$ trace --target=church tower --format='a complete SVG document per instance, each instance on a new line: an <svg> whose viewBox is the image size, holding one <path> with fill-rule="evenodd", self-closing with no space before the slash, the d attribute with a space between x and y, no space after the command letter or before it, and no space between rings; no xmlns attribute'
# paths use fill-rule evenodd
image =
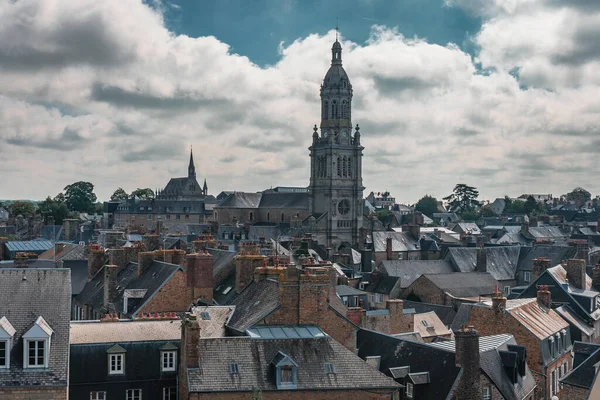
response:
<svg viewBox="0 0 600 400"><path fill-rule="evenodd" d="M359 238L359 230L362 224L363 212L362 149L358 124L353 132L351 117L351 106L353 91L349 78L342 66L342 48L337 38L332 48L331 65L325 77L320 89L321 105L321 120L320 129L315 125L310 149L311 165L311 174L309 188L309 205L311 214L316 218L315 229L318 240L335 251L343 244L355 245Z"/></svg>

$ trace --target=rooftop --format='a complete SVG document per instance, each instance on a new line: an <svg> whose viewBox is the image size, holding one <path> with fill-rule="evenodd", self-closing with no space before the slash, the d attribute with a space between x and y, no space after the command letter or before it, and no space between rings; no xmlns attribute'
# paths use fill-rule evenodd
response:
<svg viewBox="0 0 600 400"><path fill-rule="evenodd" d="M85 321L72 321L70 325L71 333L70 345L99 343L161 341L179 341L181 338L181 321L177 319L169 320L121 320L117 322Z"/></svg>

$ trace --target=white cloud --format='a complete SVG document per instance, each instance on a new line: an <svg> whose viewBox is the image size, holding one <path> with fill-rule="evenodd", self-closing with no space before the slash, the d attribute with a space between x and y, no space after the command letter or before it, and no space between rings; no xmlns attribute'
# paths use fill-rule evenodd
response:
<svg viewBox="0 0 600 400"><path fill-rule="evenodd" d="M323 36L314 34L280 45L281 60L275 65L260 68L244 55L232 54L228 45L213 37L192 38L167 31L160 13L137 0L91 1L25 0L0 4L0 94L0 157L0 171L10 172L2 183L12 190L1 197L40 198L55 194L74 180L89 180L96 185L99 198L107 199L115 188L163 187L171 176L185 175L188 145L193 143L199 177L207 179L210 190L258 190L277 185L306 185L308 181L308 148L314 124L320 123L319 86L329 64L333 33ZM342 40L344 65L354 86L353 123L360 123L365 152L363 180L368 190L390 190L400 201L413 202L426 193L444 197L459 180L477 186L485 197L540 191L565 191L579 184L597 193L589 173L594 154L580 152L598 145L600 81L595 72L594 41L585 40L595 33L595 13L531 1L525 2L480 1L473 10L488 19L474 39L480 48L478 59L484 67L495 67L488 75L479 73L471 57L455 45L438 46L417 38L405 38L393 29L377 26L364 44ZM583 63L569 62L568 54L579 55ZM519 68L520 82L508 72ZM568 23L574 17L582 24Z"/></svg>

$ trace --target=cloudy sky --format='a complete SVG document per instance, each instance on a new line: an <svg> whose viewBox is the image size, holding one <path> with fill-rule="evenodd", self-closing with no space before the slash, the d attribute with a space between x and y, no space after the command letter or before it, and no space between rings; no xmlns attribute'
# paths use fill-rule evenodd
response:
<svg viewBox="0 0 600 400"><path fill-rule="evenodd" d="M353 123L360 124L364 147L363 178L367 191L389 190L401 202L412 203L426 193L442 198L459 182L477 186L485 199L528 192L562 194L579 185L599 194L600 101L600 2L588 0L223 0L153 0L0 0L0 199L39 198L59 193L64 186L78 180L92 181L100 200L106 200L119 185L128 191L141 187L164 187L170 177L186 176L189 147L193 144L199 181L206 177L211 194L224 190L255 191L278 185L308 185L308 149L313 125L319 123L319 86L328 67L337 16L339 20L344 65L354 86Z"/></svg>

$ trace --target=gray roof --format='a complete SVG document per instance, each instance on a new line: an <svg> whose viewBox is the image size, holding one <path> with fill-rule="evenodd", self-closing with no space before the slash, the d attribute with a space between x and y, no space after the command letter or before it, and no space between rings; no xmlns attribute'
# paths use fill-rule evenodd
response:
<svg viewBox="0 0 600 400"><path fill-rule="evenodd" d="M366 363L341 345L329 337L305 339L256 339L245 337L200 339L198 345L198 368L188 368L189 392L251 392L255 390L266 391L278 391L273 372L273 361L278 354L282 353L290 358L298 365L296 390L316 390L365 389L387 388L394 389L400 387L396 382L377 371L367 367ZM230 366L233 362L239 365L239 373L230 374ZM325 363L332 363L335 373L328 373L325 369Z"/></svg>
<svg viewBox="0 0 600 400"><path fill-rule="evenodd" d="M180 342L181 338L181 320L122 320L121 321L108 323L97 321L72 321L70 326L71 337L70 344L76 344L107 343L120 342L153 341L160 340Z"/></svg>
<svg viewBox="0 0 600 400"><path fill-rule="evenodd" d="M288 208L297 209L304 209L308 210L309 194L306 192L294 193L296 192L287 193L263 193L259 204L259 208L275 208L290 209Z"/></svg>
<svg viewBox="0 0 600 400"><path fill-rule="evenodd" d="M272 339L277 339L318 338L322 338L328 335L319 328L319 327L311 325L305 326L259 326L249 329L246 331L248 335L253 338Z"/></svg>
<svg viewBox="0 0 600 400"><path fill-rule="evenodd" d="M336 288L336 293L340 296L349 296L364 295L368 294L365 291L359 290L347 285L337 285Z"/></svg>
<svg viewBox="0 0 600 400"><path fill-rule="evenodd" d="M53 244L50 240L43 240L20 241L9 241L5 243L5 245L9 252L36 252L45 251L53 247Z"/></svg>
<svg viewBox="0 0 600 400"><path fill-rule="evenodd" d="M568 305L562 305L554 310L566 321L572 326L576 327L579 330L584 334L591 337L594 332L594 328L587 325L587 323L580 318Z"/></svg>
<svg viewBox="0 0 600 400"><path fill-rule="evenodd" d="M566 236L562 233L558 227L552 226L546 226L542 227L529 227L528 233L535 238L561 238Z"/></svg>
<svg viewBox="0 0 600 400"><path fill-rule="evenodd" d="M261 197L262 193L233 192L216 206L213 208L257 208L260 202Z"/></svg>
<svg viewBox="0 0 600 400"><path fill-rule="evenodd" d="M414 309L417 314L429 312L434 311L438 317L445 325L450 326L452 323L456 314L456 312L452 306L448 306L418 302L414 301L404 300L404 309Z"/></svg>
<svg viewBox="0 0 600 400"><path fill-rule="evenodd" d="M544 257L550 259L550 265L554 266L561 263L561 261L569 259L573 257L577 251L575 247L571 246L538 245L534 245L533 247L522 248L520 256L519 265L519 270L531 271L532 269L534 258Z"/></svg>
<svg viewBox="0 0 600 400"><path fill-rule="evenodd" d="M243 332L257 324L274 311L280 306L279 297L279 286L276 281L268 280L258 282L254 281L243 290L235 299L232 304L236 306L234 313L227 326L237 331Z"/></svg>
<svg viewBox="0 0 600 400"><path fill-rule="evenodd" d="M488 295L492 293L497 285L497 281L490 273L468 272L465 273L458 272L446 274L431 274L422 276L428 279L439 288L454 297L462 298L471 297L476 297L482 295Z"/></svg>
<svg viewBox="0 0 600 400"><path fill-rule="evenodd" d="M403 289L409 286L423 274L430 274L451 273L455 271L450 262L446 260L435 260L431 261L425 260L385 260L380 262L380 267L390 276L399 277L401 288Z"/></svg>
<svg viewBox="0 0 600 400"><path fill-rule="evenodd" d="M489 247L484 249L486 253L486 262L487 270L497 281L510 280L515 279L516 272L519 258L520 246L504 246L500 247ZM451 260L456 269L462 272L472 272L476 270L477 252L478 248L455 247L449 249L446 259Z"/></svg>
<svg viewBox="0 0 600 400"><path fill-rule="evenodd" d="M459 222L454 226L453 230L457 232L460 232L477 235L481 233L480 229L476 223L470 222Z"/></svg>
<svg viewBox="0 0 600 400"><path fill-rule="evenodd" d="M70 271L66 269L30 269L26 268L10 269L0 269L0 317L5 316L16 331L13 337L13 348L11 354L10 370L0 373L0 387L22 387L59 386L66 387L69 345L69 328L71 301L71 294ZM23 372L23 342L21 338L33 325L40 315L54 331L51 337L48 369Z"/></svg>
<svg viewBox="0 0 600 400"><path fill-rule="evenodd" d="M597 364L600 363L600 348L596 347L594 352L576 366L566 375L560 381L564 384L590 389L597 374Z"/></svg>
<svg viewBox="0 0 600 400"><path fill-rule="evenodd" d="M373 241L374 245L373 247L375 252L382 252L386 251L387 245L387 238L392 238L392 252L398 252L415 251L419 250L419 241L411 237L411 235L406 232L382 231L373 232Z"/></svg>

